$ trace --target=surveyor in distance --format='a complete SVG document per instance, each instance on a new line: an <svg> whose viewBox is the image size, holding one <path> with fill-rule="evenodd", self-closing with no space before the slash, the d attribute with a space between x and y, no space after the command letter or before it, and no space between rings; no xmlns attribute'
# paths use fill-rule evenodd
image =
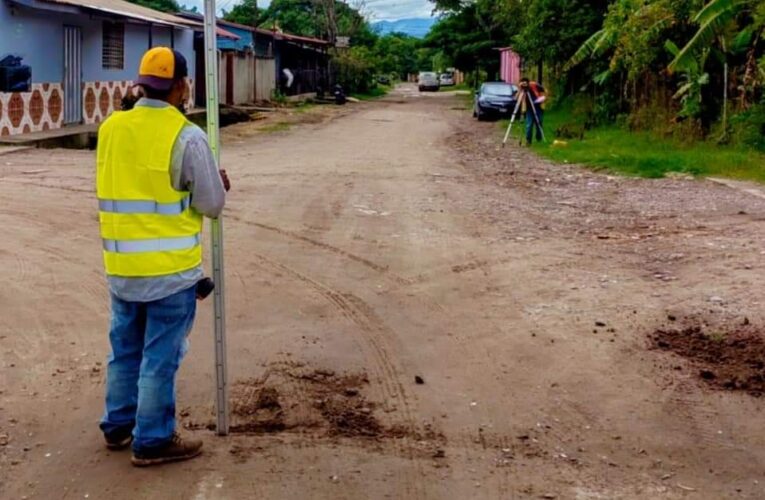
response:
<svg viewBox="0 0 765 500"><path fill-rule="evenodd" d="M527 145L531 145L534 129L536 129L536 141L542 142L543 110L546 98L544 86L534 81L530 81L526 76L520 79L520 88L525 98L522 103L523 109L525 112L525 123L526 141Z"/></svg>
<svg viewBox="0 0 765 500"><path fill-rule="evenodd" d="M201 453L202 441L180 437L176 431L175 408L175 376L187 348L187 334L191 331L196 309L196 284L203 278L201 237L203 216L218 218L224 206L228 180L224 171L219 171L203 131L187 120L181 111L188 98L187 63L182 54L167 47L155 47L146 52L141 61L137 83L143 95L129 111L114 113L100 126L97 151L97 190L104 263L111 295L111 324L109 336L112 349L108 359L105 410L100 426L109 449L122 449L132 445L132 463L136 466L146 466L193 458Z"/></svg>

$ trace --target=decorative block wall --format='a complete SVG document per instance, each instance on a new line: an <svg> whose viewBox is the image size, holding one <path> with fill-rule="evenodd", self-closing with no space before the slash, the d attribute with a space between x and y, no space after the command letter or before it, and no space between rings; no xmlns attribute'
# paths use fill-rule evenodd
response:
<svg viewBox="0 0 765 500"><path fill-rule="evenodd" d="M41 83L32 85L31 92L22 92L0 93L0 136L5 136L33 132L37 132L61 127L63 120L63 91L60 83Z"/></svg>
<svg viewBox="0 0 765 500"><path fill-rule="evenodd" d="M32 85L31 92L0 93L0 136L4 136L43 131L63 127L64 95L61 83L40 83ZM113 111L121 109L121 100L128 92L132 92L132 81L111 81L107 82L83 82L83 124L98 124L107 118ZM189 101L186 109L192 109L194 101L194 82L189 78Z"/></svg>
<svg viewBox="0 0 765 500"><path fill-rule="evenodd" d="M100 123L108 117L112 112L121 108L121 100L129 92L133 92L133 81L111 81L109 82L87 82L83 84L83 122L89 124L95 124ZM188 79L189 100L187 103L187 109L192 109L194 101L194 83L192 79Z"/></svg>
<svg viewBox="0 0 765 500"><path fill-rule="evenodd" d="M83 85L83 122L87 124L95 124L100 123L106 119L112 112L121 108L121 100L128 92L132 92L132 81L111 81L107 82L85 82Z"/></svg>

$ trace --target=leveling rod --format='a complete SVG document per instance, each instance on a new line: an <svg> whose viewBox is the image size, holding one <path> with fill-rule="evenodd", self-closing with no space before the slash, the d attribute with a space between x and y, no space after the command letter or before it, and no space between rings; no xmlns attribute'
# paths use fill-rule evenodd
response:
<svg viewBox="0 0 765 500"><path fill-rule="evenodd" d="M215 284L214 295L214 326L216 397L216 431L219 436L227 435L229 431L229 419L227 373L227 357L225 327L225 313L223 237L223 225L221 217L211 220L212 260L213 279ZM220 166L219 136L218 55L216 33L216 9L215 0L204 0L204 42L205 58L207 127L208 141L217 165Z"/></svg>

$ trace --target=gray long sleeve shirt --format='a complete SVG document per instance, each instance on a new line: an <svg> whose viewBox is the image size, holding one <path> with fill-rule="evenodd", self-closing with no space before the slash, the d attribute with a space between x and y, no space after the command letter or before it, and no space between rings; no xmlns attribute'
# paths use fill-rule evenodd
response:
<svg viewBox="0 0 765 500"><path fill-rule="evenodd" d="M189 192L191 196L191 209L207 217L214 218L219 216L225 204L225 191L211 150L208 144L206 135L197 125L189 124L182 129L172 149L169 181L176 190ZM156 277L132 278L109 276L108 281L111 292L122 300L132 302L150 302L164 298L194 286L204 275L202 266L175 274ZM165 101L142 98L135 105L159 108L169 106Z"/></svg>

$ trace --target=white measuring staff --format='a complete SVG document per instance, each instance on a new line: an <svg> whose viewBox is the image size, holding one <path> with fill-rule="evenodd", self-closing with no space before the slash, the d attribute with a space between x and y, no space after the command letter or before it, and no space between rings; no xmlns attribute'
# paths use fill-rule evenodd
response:
<svg viewBox="0 0 765 500"><path fill-rule="evenodd" d="M214 288L214 317L216 396L216 431L218 435L228 435L229 429L227 371L227 359L225 325L223 226L221 218L211 219L212 260ZM218 58L216 32L216 11L215 0L204 0L204 39L206 86L207 130L209 144L213 152L216 163L220 166L219 135Z"/></svg>

